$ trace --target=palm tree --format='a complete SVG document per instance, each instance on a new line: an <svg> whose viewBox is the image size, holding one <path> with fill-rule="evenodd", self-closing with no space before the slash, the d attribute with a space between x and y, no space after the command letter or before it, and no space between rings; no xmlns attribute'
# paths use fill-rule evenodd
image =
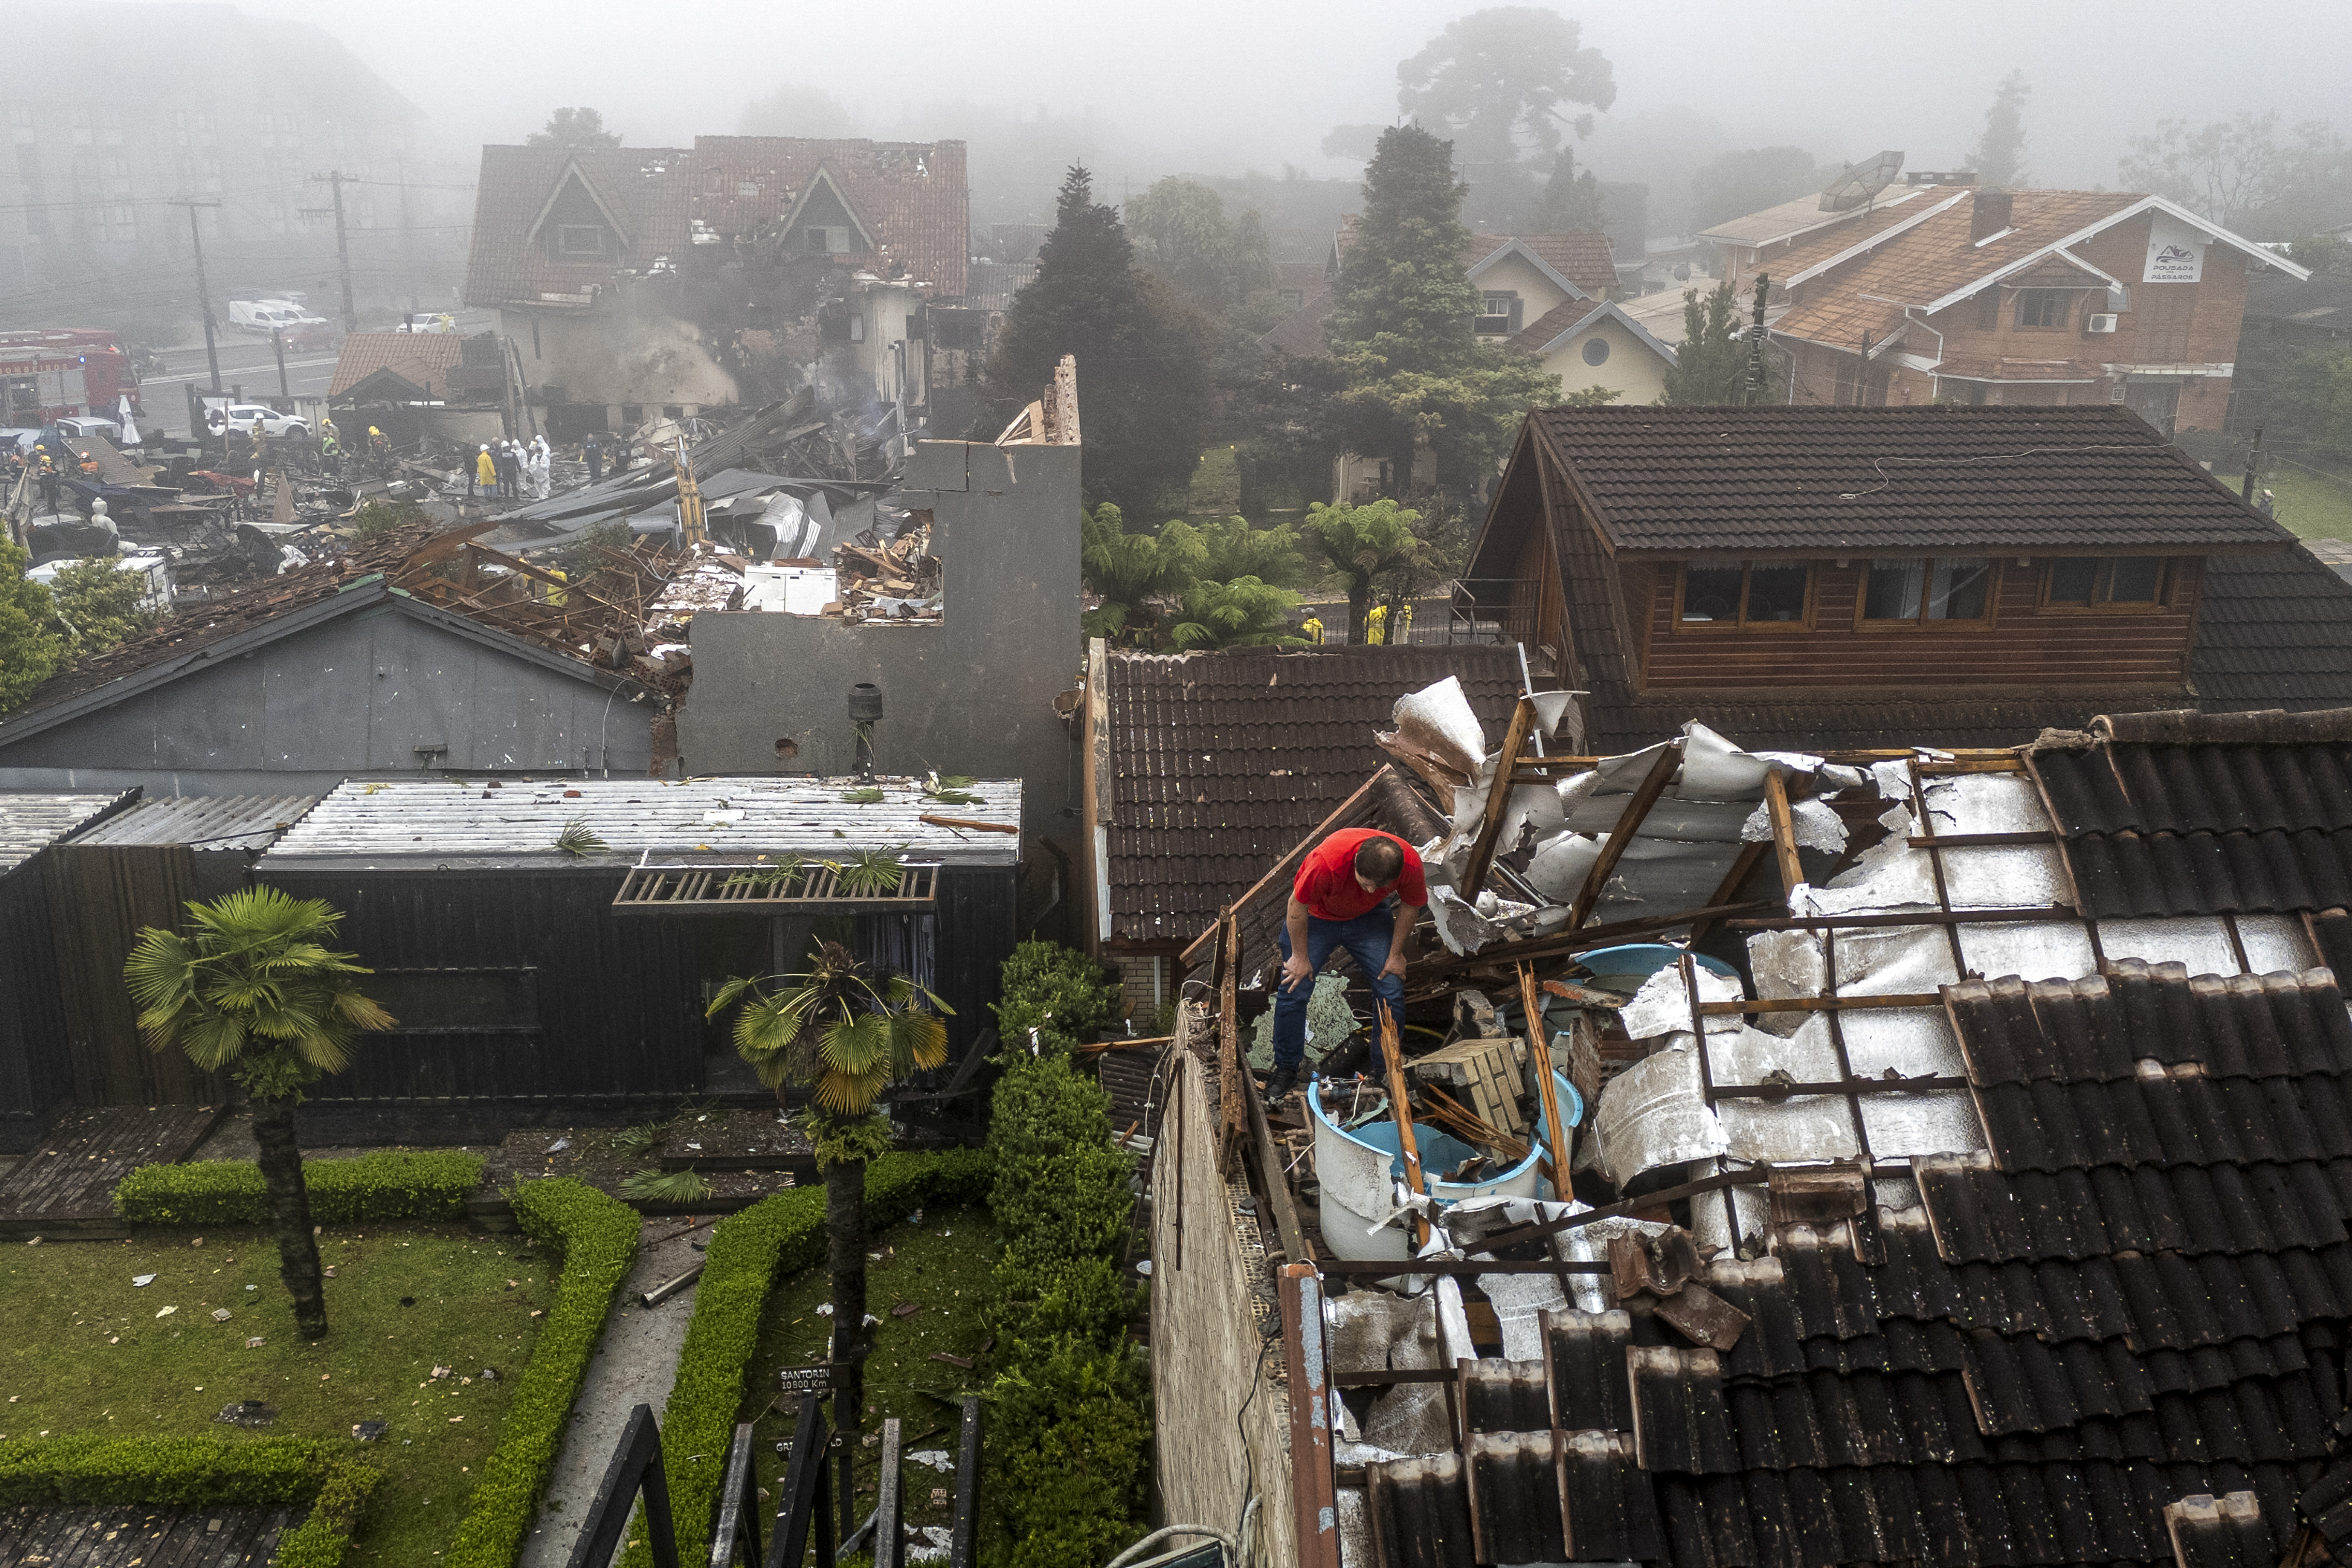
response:
<svg viewBox="0 0 2352 1568"><path fill-rule="evenodd" d="M904 976L874 971L840 943L821 940L810 953L811 968L802 974L729 980L709 1005L710 1016L741 1002L733 1028L738 1051L782 1101L787 1085L805 1085L810 1094L810 1133L824 1179L834 1323L834 1363L846 1373L837 1391L851 1424L862 1416L862 1363L867 1343L864 1189L866 1161L889 1148L887 1125L873 1110L888 1085L914 1071L943 1066L948 1053L944 1021L919 1005L951 1012L939 997Z"/></svg>
<svg viewBox="0 0 2352 1568"><path fill-rule="evenodd" d="M204 1071L228 1068L251 1099L260 1167L278 1235L282 1279L293 1300L298 1328L306 1339L321 1339L328 1330L320 1272L292 1116L305 1086L348 1065L354 1036L392 1026L396 1021L360 991L352 976L373 973L352 962L357 955L328 949L342 915L322 900L298 900L275 888L262 887L187 905L191 920L184 932L145 927L124 967L129 988L142 1008L138 1022L152 1050L179 1047Z"/></svg>

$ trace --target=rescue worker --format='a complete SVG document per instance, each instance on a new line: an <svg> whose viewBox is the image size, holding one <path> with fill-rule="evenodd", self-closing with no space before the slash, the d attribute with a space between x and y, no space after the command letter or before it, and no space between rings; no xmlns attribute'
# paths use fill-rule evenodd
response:
<svg viewBox="0 0 2352 1568"><path fill-rule="evenodd" d="M1324 639L1325 625L1318 616L1310 615L1302 625L1301 633L1306 641L1313 645L1321 645Z"/></svg>
<svg viewBox="0 0 2352 1568"><path fill-rule="evenodd" d="M1335 947L1348 950L1375 996L1375 1027L1370 1070L1377 1079L1385 1071L1377 1025L1381 1015L1401 1022L1407 939L1428 897L1422 862L1414 847L1395 836L1371 829L1351 828L1333 832L1305 857L1296 876L1277 943L1284 958L1274 1008L1273 1042L1274 1071L1265 1092L1269 1109L1278 1105L1296 1087L1303 1062L1307 1016L1318 973Z"/></svg>
<svg viewBox="0 0 2352 1568"><path fill-rule="evenodd" d="M495 462L488 444L482 444L476 460L469 473L469 497L486 493L495 493L499 478Z"/></svg>
<svg viewBox="0 0 2352 1568"><path fill-rule="evenodd" d="M322 460L330 464L337 463L341 456L339 431L330 417L322 421L320 431L320 450Z"/></svg>
<svg viewBox="0 0 2352 1568"><path fill-rule="evenodd" d="M372 468L380 473L388 469L390 458L390 439L376 426L371 425L368 431L368 460Z"/></svg>
<svg viewBox="0 0 2352 1568"><path fill-rule="evenodd" d="M529 466L535 500L546 500L551 494L552 451L543 435L535 435L530 448Z"/></svg>
<svg viewBox="0 0 2352 1568"><path fill-rule="evenodd" d="M1409 643L1412 619L1412 606L1409 601L1399 606L1394 632L1390 640L1393 644L1401 645Z"/></svg>
<svg viewBox="0 0 2352 1568"><path fill-rule="evenodd" d="M1386 643L1388 613L1386 605L1375 605L1366 616L1363 641L1366 646L1378 646Z"/></svg>
<svg viewBox="0 0 2352 1568"><path fill-rule="evenodd" d="M51 457L44 447L37 447L39 465L38 482L46 509L53 515L60 513L60 492L62 479Z"/></svg>
<svg viewBox="0 0 2352 1568"><path fill-rule="evenodd" d="M604 446L598 434L591 433L585 441L583 454L589 471L589 482L593 485L600 482L604 475Z"/></svg>

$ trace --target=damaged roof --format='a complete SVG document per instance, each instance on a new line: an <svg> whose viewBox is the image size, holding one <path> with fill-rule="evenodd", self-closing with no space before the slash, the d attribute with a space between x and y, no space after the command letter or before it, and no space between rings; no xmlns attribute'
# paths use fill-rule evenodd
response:
<svg viewBox="0 0 2352 1568"><path fill-rule="evenodd" d="M560 147L489 145L483 147L465 293L468 306L539 302L545 296L583 296L628 272L643 273L659 258L682 260L691 241L689 153L680 148L575 149ZM561 263L534 234L542 216L575 174L595 204L619 226L619 258Z"/></svg>
<svg viewBox="0 0 2352 1568"><path fill-rule="evenodd" d="M1112 651L1105 661L1107 753L1113 778L1108 850L1112 937L1132 942L1188 942L1388 762L1372 735L1388 727L1397 697L1455 675L1488 732L1500 734L1519 692L1517 657L1510 647L1464 646L1337 647L1295 651L1250 649L1166 656Z"/></svg>
<svg viewBox="0 0 2352 1568"><path fill-rule="evenodd" d="M127 806L139 796L136 788L117 794L67 794L27 792L0 792L0 876L14 870L48 846Z"/></svg>
<svg viewBox="0 0 2352 1568"><path fill-rule="evenodd" d="M750 238L774 232L793 217L820 181L829 181L856 224L879 248L838 258L903 268L909 279L932 284L940 296L956 299L965 293L970 254L969 200L964 142L959 140L915 142L740 136L700 136L693 151L692 218L728 238Z"/></svg>
<svg viewBox="0 0 2352 1568"><path fill-rule="evenodd" d="M2291 542L2292 533L2247 505L2126 408L2103 405L2058 407L1561 407L1530 416L1613 546L1633 552L1741 552L1765 553L2028 549L2206 550Z"/></svg>

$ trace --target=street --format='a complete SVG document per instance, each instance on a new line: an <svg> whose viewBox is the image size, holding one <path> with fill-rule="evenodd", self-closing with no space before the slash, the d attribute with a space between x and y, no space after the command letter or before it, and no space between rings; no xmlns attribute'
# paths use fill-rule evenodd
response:
<svg viewBox="0 0 2352 1568"><path fill-rule="evenodd" d="M149 419L165 435L190 436L185 385L194 384L200 392L210 389L210 373L203 341L158 350L168 369L164 374L144 377L141 384L141 404ZM239 387L249 399L280 396L277 361L269 339L222 327L216 336L222 388L225 394ZM331 353L289 351L285 362L285 396L323 396L331 385L338 354ZM459 330L470 332L492 330L496 319L490 311L468 310L458 315Z"/></svg>

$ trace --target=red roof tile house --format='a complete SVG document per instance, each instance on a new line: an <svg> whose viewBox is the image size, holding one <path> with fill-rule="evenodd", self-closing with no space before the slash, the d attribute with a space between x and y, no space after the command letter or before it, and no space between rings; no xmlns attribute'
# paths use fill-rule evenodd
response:
<svg viewBox="0 0 2352 1568"><path fill-rule="evenodd" d="M1751 746L1811 750L1875 745L1888 732L1942 746L2021 744L2045 727L2079 728L2094 714L2169 709L2318 708L2352 703L2352 587L2126 409L2103 405L2053 408L1567 408L1530 416L1486 517L1458 592L1467 613L1550 663L1557 685L1581 689L1590 749L1608 755L1669 736L1692 717Z"/></svg>
<svg viewBox="0 0 2352 1568"><path fill-rule="evenodd" d="M2249 275L2271 267L2304 278L2305 270L2163 198L2119 192L1928 190L1804 239L1776 259L1770 274L1791 301L1771 330L1790 355L1788 401L1801 405L1922 405L1937 401L2008 406L2124 405L2168 437L2178 428L2221 429L2227 406Z"/></svg>
<svg viewBox="0 0 2352 1568"><path fill-rule="evenodd" d="M964 353L981 347L982 323L967 318L968 194L961 142L910 143L753 137L700 137L690 149L485 147L466 300L495 309L558 438L777 391L812 359L908 410L910 427L928 411L931 385L961 385Z"/></svg>

